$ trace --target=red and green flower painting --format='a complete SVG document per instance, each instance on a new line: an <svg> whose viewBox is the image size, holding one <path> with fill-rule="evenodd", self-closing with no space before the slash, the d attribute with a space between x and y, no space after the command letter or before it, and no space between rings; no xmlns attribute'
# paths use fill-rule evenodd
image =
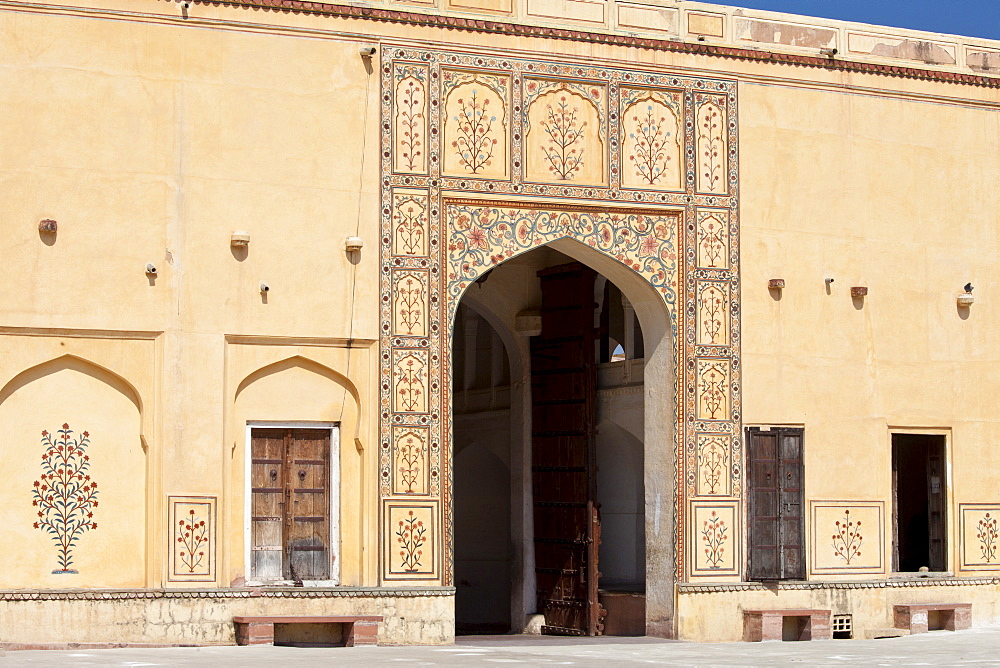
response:
<svg viewBox="0 0 1000 668"><path fill-rule="evenodd" d="M38 508L36 521L33 526L49 535L56 545L58 569L51 571L55 574L74 574L72 552L76 542L83 533L97 529L97 523L94 519L94 509L98 506L97 495L97 485L89 476L90 460L87 450L90 444L87 430L75 438L68 424L64 423L55 438L47 431L41 432L44 451L41 458L42 475L34 483L32 505Z"/></svg>

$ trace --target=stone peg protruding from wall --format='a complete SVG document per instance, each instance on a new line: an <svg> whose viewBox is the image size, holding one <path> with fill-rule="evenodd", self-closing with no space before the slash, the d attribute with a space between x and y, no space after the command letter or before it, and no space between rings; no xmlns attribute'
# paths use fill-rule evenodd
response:
<svg viewBox="0 0 1000 668"><path fill-rule="evenodd" d="M851 297L855 299L860 299L866 297L868 293L868 288L865 286L855 286L851 288Z"/></svg>
<svg viewBox="0 0 1000 668"><path fill-rule="evenodd" d="M231 234L230 243L233 248L240 248L248 246L250 242L250 233L243 231L233 231Z"/></svg>
<svg viewBox="0 0 1000 668"><path fill-rule="evenodd" d="M777 290L779 291L784 289L785 283L784 279L778 278L773 278L768 280L768 290Z"/></svg>
<svg viewBox="0 0 1000 668"><path fill-rule="evenodd" d="M41 235L54 235L57 233L58 225L56 220L46 218L41 220L38 224L38 230Z"/></svg>

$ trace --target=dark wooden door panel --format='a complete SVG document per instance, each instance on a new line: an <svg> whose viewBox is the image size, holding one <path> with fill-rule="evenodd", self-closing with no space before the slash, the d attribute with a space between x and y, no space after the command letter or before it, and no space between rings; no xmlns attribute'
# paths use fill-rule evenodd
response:
<svg viewBox="0 0 1000 668"><path fill-rule="evenodd" d="M749 506L748 511L748 578L754 580L805 579L803 456L803 429L779 428L764 432L752 427L747 432Z"/></svg>
<svg viewBox="0 0 1000 668"><path fill-rule="evenodd" d="M576 263L539 271L542 288L542 333L531 340L532 400L533 407L532 460L536 576L539 611L545 615L545 634L596 635L602 630L601 611L597 598L597 547L599 543L599 522L596 510L596 454L594 448L595 391L596 383L594 310L594 271Z"/></svg>

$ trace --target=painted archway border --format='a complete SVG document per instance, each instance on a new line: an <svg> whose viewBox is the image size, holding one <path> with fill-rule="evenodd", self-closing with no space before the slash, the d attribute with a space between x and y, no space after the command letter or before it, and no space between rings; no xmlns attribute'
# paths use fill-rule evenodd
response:
<svg viewBox="0 0 1000 668"><path fill-rule="evenodd" d="M676 355L677 451L675 477L676 574L680 578L739 580L743 483L741 434L737 94L736 81L564 62L386 46L382 48L381 78L380 473L381 581L451 585L453 568L450 427L450 361L452 316L464 289L485 271L511 256L560 238L574 238L632 268L661 294L670 312ZM680 180L668 161L679 154L684 163Z"/></svg>

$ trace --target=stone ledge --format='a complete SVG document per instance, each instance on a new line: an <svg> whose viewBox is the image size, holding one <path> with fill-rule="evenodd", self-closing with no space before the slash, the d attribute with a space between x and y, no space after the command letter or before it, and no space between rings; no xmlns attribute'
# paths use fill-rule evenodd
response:
<svg viewBox="0 0 1000 668"><path fill-rule="evenodd" d="M365 587L332 587L328 588L314 587L303 588L287 587L255 587L246 588L164 589L160 588L134 589L0 590L0 601L89 600L190 599L283 598L400 598L449 597L455 595L455 587L417 587L395 588Z"/></svg>
<svg viewBox="0 0 1000 668"><path fill-rule="evenodd" d="M679 594L710 593L744 591L764 591L850 589L880 589L943 586L1000 586L1000 577L976 578L949 578L914 578L882 580L802 582L785 582L766 585L756 582L705 584L678 583Z"/></svg>

